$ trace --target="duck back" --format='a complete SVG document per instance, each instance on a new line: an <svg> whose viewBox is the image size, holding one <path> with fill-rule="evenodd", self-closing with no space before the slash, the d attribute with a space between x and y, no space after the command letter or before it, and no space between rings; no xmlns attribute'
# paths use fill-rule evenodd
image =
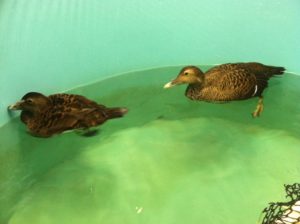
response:
<svg viewBox="0 0 300 224"><path fill-rule="evenodd" d="M195 85L189 85L187 89L186 94L189 98L198 100L202 100L212 102L226 102L234 100L241 100L246 99L257 96L261 96L264 90L268 85L268 80L272 77L276 75L280 75L284 73L285 69L284 67L280 67L264 65L260 63L251 62L249 63L231 63L219 65L214 67L210 69L204 74L205 80L204 84L199 86Z"/></svg>

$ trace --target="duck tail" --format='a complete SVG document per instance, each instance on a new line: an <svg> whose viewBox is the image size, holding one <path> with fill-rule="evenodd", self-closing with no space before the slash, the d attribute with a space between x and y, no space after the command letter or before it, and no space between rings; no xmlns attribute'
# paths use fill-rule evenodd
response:
<svg viewBox="0 0 300 224"><path fill-rule="evenodd" d="M119 108L108 108L106 112L107 115L110 119L122 117L128 112L128 109L126 108L121 108L117 107Z"/></svg>
<svg viewBox="0 0 300 224"><path fill-rule="evenodd" d="M264 89L268 87L268 81L270 78L275 76L284 74L285 70L285 68L284 67L270 66L263 66L262 68L261 66L259 72L255 73L255 77L256 75L258 89L256 94L254 95L257 96L261 96Z"/></svg>
<svg viewBox="0 0 300 224"><path fill-rule="evenodd" d="M275 75L281 75L285 72L285 68L283 67L271 66L266 67L268 68L266 72L266 73L269 78Z"/></svg>

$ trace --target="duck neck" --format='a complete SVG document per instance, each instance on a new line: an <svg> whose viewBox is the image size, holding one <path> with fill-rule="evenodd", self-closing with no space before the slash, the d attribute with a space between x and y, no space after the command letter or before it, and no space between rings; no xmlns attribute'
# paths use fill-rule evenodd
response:
<svg viewBox="0 0 300 224"><path fill-rule="evenodd" d="M202 87L203 89L203 83L192 83L194 84L189 84L185 92L185 95L189 98L193 100L197 99L197 96L199 92L201 92Z"/></svg>
<svg viewBox="0 0 300 224"><path fill-rule="evenodd" d="M196 82L198 83L193 83L188 85L188 88L199 89L201 89L203 86L203 82Z"/></svg>
<svg viewBox="0 0 300 224"><path fill-rule="evenodd" d="M199 74L195 80L194 81L194 82L189 84L188 87L189 88L197 89L201 89L204 85L205 80L204 78L204 74L202 73L200 74Z"/></svg>
<svg viewBox="0 0 300 224"><path fill-rule="evenodd" d="M202 72L200 73L199 73L197 77L194 81L195 82L190 83L187 88L185 94L187 97L193 100L197 98L196 97L199 93L203 87L205 82L204 75Z"/></svg>
<svg viewBox="0 0 300 224"><path fill-rule="evenodd" d="M27 111L22 111L21 114L21 121L26 124L27 124L31 121L34 116L35 115L31 112Z"/></svg>

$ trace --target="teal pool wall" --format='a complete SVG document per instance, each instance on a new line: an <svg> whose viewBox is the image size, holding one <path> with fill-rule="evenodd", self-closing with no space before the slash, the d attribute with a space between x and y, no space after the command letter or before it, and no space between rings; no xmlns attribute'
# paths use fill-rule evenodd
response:
<svg viewBox="0 0 300 224"><path fill-rule="evenodd" d="M117 0L106 1L102 0L0 0L0 96L0 127L10 119L5 108L29 91L38 91L48 94L59 92L84 84L103 79L112 75L129 71L163 66L193 64L215 64L240 61L259 61L264 63L285 66L289 72L300 73L300 25L300 0L294 0L190 0L182 1L160 0L133 0L129 1Z"/></svg>

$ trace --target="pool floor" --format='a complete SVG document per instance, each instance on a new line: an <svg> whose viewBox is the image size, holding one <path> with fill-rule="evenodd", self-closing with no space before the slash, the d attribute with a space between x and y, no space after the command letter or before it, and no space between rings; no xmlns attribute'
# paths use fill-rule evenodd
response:
<svg viewBox="0 0 300 224"><path fill-rule="evenodd" d="M257 222L261 211L272 201L285 201L283 185L300 181L299 169L300 147L300 76L286 74L280 78L273 78L264 95L265 110L260 118L253 119L250 114L255 108L257 99L221 104L191 101L184 96L185 85L164 91L163 85L174 77L178 73L179 67L169 67L125 74L86 86L75 89L69 92L84 95L108 106L125 106L129 108L129 112L124 118L112 120L101 126L98 135L91 137L83 137L72 132L46 139L31 137L18 119L14 119L0 130L0 223L22 224L27 223L63 223L146 224L161 223L166 224L197 223L252 224Z"/></svg>

